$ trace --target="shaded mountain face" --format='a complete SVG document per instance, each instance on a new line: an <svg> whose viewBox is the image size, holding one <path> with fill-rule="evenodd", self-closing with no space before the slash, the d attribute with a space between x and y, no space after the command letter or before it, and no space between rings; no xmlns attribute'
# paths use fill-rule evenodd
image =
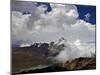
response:
<svg viewBox="0 0 100 75"><path fill-rule="evenodd" d="M34 52L38 52L36 53L40 55L44 55L44 56L48 53L48 49L49 45L46 43L35 43L35 44L30 46L29 48L33 48L32 49L33 54Z"/></svg>
<svg viewBox="0 0 100 75"><path fill-rule="evenodd" d="M22 53L26 52L24 53L31 52L32 52L33 56L34 54L37 55L35 54L40 55L45 55L48 51L48 44L46 43L34 43L33 45L26 47L15 47L11 48L14 49L11 51L15 52L14 51L24 52Z"/></svg>
<svg viewBox="0 0 100 75"><path fill-rule="evenodd" d="M50 64L50 63L47 58L46 56L48 53L48 44L46 43L41 43L43 44L37 43L34 44L28 47L13 47L12 50L12 72L19 72L20 70L29 68L33 66L41 65Z"/></svg>
<svg viewBox="0 0 100 75"><path fill-rule="evenodd" d="M59 54L60 52L61 51L65 49L65 47L68 47L65 45L65 41L66 42L68 41L62 37L63 38L61 38L56 42L50 42L48 49L50 51L48 52L49 54L47 55L51 56L55 56Z"/></svg>

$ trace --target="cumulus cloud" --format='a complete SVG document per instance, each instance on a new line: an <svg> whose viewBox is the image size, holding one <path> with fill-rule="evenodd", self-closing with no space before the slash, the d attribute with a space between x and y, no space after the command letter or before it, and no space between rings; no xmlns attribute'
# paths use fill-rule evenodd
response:
<svg viewBox="0 0 100 75"><path fill-rule="evenodd" d="M81 55L84 56L91 56L90 51L95 52L95 25L92 25L92 24L80 19L78 19L79 13L78 15L77 7L75 5L55 4L50 4L50 5L52 9L50 12L45 13L46 10L47 12L47 6L44 4L42 4L38 6L36 6L36 3L26 2L27 3L22 3L14 6L13 4L12 17L12 44L18 44L22 46L24 45L28 45L37 42L49 42L54 41L62 37L66 38L68 40L72 43L69 47L71 46L71 49L68 49L73 51L67 52L71 55L66 54L63 50L57 58L63 59L59 57L61 56L67 55L67 57L71 59L73 57L77 57ZM27 14L23 14L23 12L25 12L28 11L32 13ZM92 42L92 46L91 44ZM81 54L82 53L84 54Z"/></svg>
<svg viewBox="0 0 100 75"><path fill-rule="evenodd" d="M59 5L55 4L51 4L52 10L51 12L45 13L43 12L46 11L47 7L44 5L43 5L36 7L34 2L33 6L34 4L33 10L33 12L31 7L31 14L29 15L25 14L25 15L22 14L22 10L25 11L26 11L25 6L24 8L25 4L25 3L22 4L21 2L22 5L20 9L19 9L20 8L16 6L16 9L17 11L13 10L15 11L12 11L12 33L13 35L11 36L15 38L11 38L17 41L21 41L25 42L24 41L28 42L32 43L33 40L33 42L38 41L38 42L41 41L45 41L43 42L54 40L61 37L62 36L64 36L63 29L64 27L63 26L65 25L69 27L72 24L76 23L78 15L77 8L73 5L67 5L57 4ZM18 11L17 9L18 9L20 10ZM50 37L51 35L52 37L52 38ZM27 6L29 3L26 5ZM17 28L16 26L17 24ZM27 8L28 10L28 7ZM30 9L29 10L30 12ZM31 39L31 42L30 41Z"/></svg>

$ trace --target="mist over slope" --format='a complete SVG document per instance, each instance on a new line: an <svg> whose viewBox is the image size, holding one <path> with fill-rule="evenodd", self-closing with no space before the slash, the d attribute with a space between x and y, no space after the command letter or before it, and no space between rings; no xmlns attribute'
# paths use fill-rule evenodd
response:
<svg viewBox="0 0 100 75"><path fill-rule="evenodd" d="M82 57L94 57L95 53L95 47L94 49L95 45L87 45L89 44L84 45L79 42L81 41L77 41L76 40L77 44L75 43L71 43L67 40L64 38L63 38L59 39L59 40L55 42L51 42L49 45L49 49L48 47L50 54L49 52L50 56L49 58L55 63L65 63L67 61L72 61L74 59Z"/></svg>

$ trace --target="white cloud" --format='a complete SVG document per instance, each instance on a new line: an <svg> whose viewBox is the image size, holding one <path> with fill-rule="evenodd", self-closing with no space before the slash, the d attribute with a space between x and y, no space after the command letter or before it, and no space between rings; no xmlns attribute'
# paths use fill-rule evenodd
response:
<svg viewBox="0 0 100 75"><path fill-rule="evenodd" d="M86 13L88 14L85 14L85 20L89 21L90 16L91 17L90 13Z"/></svg>
<svg viewBox="0 0 100 75"><path fill-rule="evenodd" d="M63 33L62 29L63 29L62 25L65 24L68 26L70 26L70 25L75 23L77 20L78 15L77 10L77 8L73 5L62 5L62 8L61 6L60 8L61 4L55 5L57 4L52 4L51 7L53 7L51 12L50 12L46 14L43 12L46 11L47 7L46 9L46 5L44 9L44 5L42 5L38 7L35 7L34 5L34 9L31 15L24 15L19 11L12 11L12 35L13 33L12 37L14 38L11 38L15 40L13 41L18 41L23 40L23 41L29 42L31 39L31 41L35 42L34 41L34 40L37 41L49 41L54 40L61 37L62 35L63 37ZM72 16L67 15L65 15L71 11L72 10L75 12L70 14L72 14ZM23 11L25 9L24 7ZM52 38L50 37L51 35L52 37ZM27 41L25 40L30 40ZM65 9L66 7L66 11ZM17 24L17 28L16 26Z"/></svg>
<svg viewBox="0 0 100 75"><path fill-rule="evenodd" d="M68 32L69 34L68 33L69 37L68 38L72 40L77 40L78 39L84 42L93 41L95 41L95 25L93 25L82 20L77 20L77 22L75 24L71 25L71 27ZM67 33L66 34L67 36Z"/></svg>

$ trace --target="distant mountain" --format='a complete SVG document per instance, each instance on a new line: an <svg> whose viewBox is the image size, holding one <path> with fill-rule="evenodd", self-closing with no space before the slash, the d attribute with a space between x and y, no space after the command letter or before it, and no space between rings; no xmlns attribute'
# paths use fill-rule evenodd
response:
<svg viewBox="0 0 100 75"><path fill-rule="evenodd" d="M15 44L10 45L14 48L17 47L21 46L17 44Z"/></svg>
<svg viewBox="0 0 100 75"><path fill-rule="evenodd" d="M13 49L13 53L15 51L19 52L17 51L25 53L23 52L27 53L25 52L30 52L30 50L33 54L36 53L38 54L36 55L45 55L48 51L48 44L46 43L34 43L33 45L26 47L15 47L11 48Z"/></svg>

